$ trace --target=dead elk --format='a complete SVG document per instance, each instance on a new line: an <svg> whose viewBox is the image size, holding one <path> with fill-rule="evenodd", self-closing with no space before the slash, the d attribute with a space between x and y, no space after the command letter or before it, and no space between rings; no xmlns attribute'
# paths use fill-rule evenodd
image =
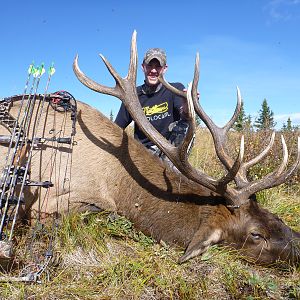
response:
<svg viewBox="0 0 300 300"><path fill-rule="evenodd" d="M209 246L216 244L229 245L239 250L253 262L261 264L272 264L278 260L282 260L292 264L299 263L300 258L299 249L300 234L288 227L276 216L261 207L255 200L253 195L258 191L278 185L286 181L299 166L300 152L299 147L297 160L290 168L286 168L288 153L283 139L284 159L279 168L262 179L250 182L246 175L248 169L266 156L271 148L274 140L273 135L267 148L258 156L247 162L243 161L244 144L242 140L238 157L234 161L226 151L226 135L238 115L240 107L240 96L238 91L238 104L232 119L222 128L218 128L205 113L197 101L197 87L199 75L197 58L193 83L186 94L190 113L188 134L182 144L177 148L167 142L148 122L139 103L136 90L137 55L136 41L136 32L132 38L130 63L128 75L122 79L107 60L101 56L109 71L116 81L116 86L112 88L104 86L90 79L79 69L77 56L73 66L75 74L81 82L94 91L114 96L122 100L135 121L144 132L169 158L180 172L175 172L158 159L146 151L142 145L95 109L78 101L78 122L76 140L73 150L70 190L67 196L62 183L57 186L58 198L50 192L45 201L41 192L32 209L40 208L47 213L55 212L57 208L61 211L99 208L118 212L131 220L137 229L152 236L158 241L162 240L168 243L181 245L187 249L179 261L183 262L205 252ZM186 152L195 129L194 115L195 111L211 131L215 143L216 153L227 171L224 177L217 180L192 167L188 161ZM47 164L52 150L50 146L45 146L37 162L33 160L31 174L39 180L47 180L46 174ZM66 166L65 149L60 149L60 169L64 170ZM51 118L52 111L48 109L46 117ZM11 110L18 109L16 102ZM52 127L42 129L47 133ZM59 120L63 116L57 115L55 119ZM32 195L36 194L32 187ZM163 84L168 85L162 78ZM39 165L42 161L44 168ZM229 185L233 181L235 186Z"/></svg>
<svg viewBox="0 0 300 300"><path fill-rule="evenodd" d="M237 94L238 102L234 115L228 123L222 128L217 127L207 115L199 104L197 94L197 88L199 77L199 56L197 55L193 82L187 93L176 90L161 77L160 81L167 87L183 97L187 98L189 109L189 128L186 138L178 148L169 144L152 126L147 120L141 108L136 92L136 74L137 62L136 31L132 38L130 63L128 74L125 78L121 78L108 61L100 55L116 83L114 88L104 86L90 79L79 69L77 56L73 65L74 71L78 79L89 88L97 92L114 96L122 101L135 121L147 137L153 141L168 157L183 175L176 175L167 173L162 183L166 191L170 190L170 196L160 197L154 193L148 198L141 191L138 198L126 199L115 199L116 210L133 221L136 227L160 240L183 245L186 249L185 253L180 259L180 263L205 252L210 245L217 244L230 245L239 250L253 262L261 264L270 264L280 260L292 263L298 263L300 259L300 234L294 231L283 223L277 216L262 208L256 201L254 195L259 191L282 184L299 168L300 154L300 144L298 138L298 154L296 162L287 169L288 154L285 142L282 137L283 153L283 161L277 169L262 179L250 182L247 178L247 170L266 156L273 145L275 133L272 135L269 145L258 156L247 162L243 162L244 142L242 138L239 154L234 161L226 151L226 136L238 116L241 105L241 98L239 90ZM187 149L195 131L195 112L207 126L213 136L216 152L227 172L223 178L217 180L192 167L187 158ZM167 186L174 182L178 182L178 177L183 176L189 179L185 181L187 190L181 190L179 202L174 201L174 194L179 193ZM145 150L140 149L139 156L129 156L133 163L140 157L148 155ZM155 177L157 170L151 162L148 166ZM146 173L141 173L148 181L149 169ZM149 192L154 187L149 179ZM234 180L235 187L227 185Z"/></svg>

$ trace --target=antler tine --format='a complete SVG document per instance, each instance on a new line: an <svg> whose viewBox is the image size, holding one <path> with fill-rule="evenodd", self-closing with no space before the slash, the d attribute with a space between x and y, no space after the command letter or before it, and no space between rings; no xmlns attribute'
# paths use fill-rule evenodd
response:
<svg viewBox="0 0 300 300"><path fill-rule="evenodd" d="M73 63L73 70L76 76L80 82L89 88L97 92L98 92L114 96L120 98L121 96L119 91L114 88L108 87L100 84L91 79L83 73L79 67L78 62L78 55L76 55L76 56Z"/></svg>
<svg viewBox="0 0 300 300"><path fill-rule="evenodd" d="M281 136L281 140L283 148L283 158L282 163L278 169L276 173L277 176L281 175L281 174L285 168L287 164L288 160L288 152L286 143L284 138L282 134Z"/></svg>
<svg viewBox="0 0 300 300"><path fill-rule="evenodd" d="M298 144L297 151L297 158L294 164L285 172L285 176L282 176L281 180L279 184L282 184L286 179L287 178L293 175L300 167L300 135L297 140Z"/></svg>
<svg viewBox="0 0 300 300"><path fill-rule="evenodd" d="M239 170L243 160L244 152L244 136L242 136L240 145L240 149L237 158L234 163L232 167L229 169L227 174L225 175L220 179L216 181L216 185L218 186L218 190L223 192L224 191L227 184L234 179ZM192 94L197 96L197 92L196 85L194 83L197 82L197 79L193 81L193 83L194 84L190 84L187 91L187 98L189 109L189 111L192 111L193 107L193 103L195 103L196 102L191 99L192 98ZM191 134L189 138L185 138L187 139L186 145L189 145L189 143L191 139L194 132L194 128L195 124L194 119L195 112L191 113L193 121L193 126L191 132ZM187 156L186 151L186 146L181 152L185 151L185 156ZM189 128L190 130L190 128L192 124L190 124ZM195 92L196 89L196 94ZM187 135L188 137L188 132Z"/></svg>
<svg viewBox="0 0 300 300"><path fill-rule="evenodd" d="M198 100L198 96L197 89L199 78L199 66L200 58L198 52L196 55L194 71L193 88L193 99L195 110L197 114L205 124L211 133L214 141L217 156L228 171L231 169L236 162L229 156L225 150L225 146L227 137L227 133L237 118L241 108L241 97L240 92L238 87L237 90L237 103L235 111L232 117L228 123L222 128L218 127L212 120L205 112L200 104Z"/></svg>
<svg viewBox="0 0 300 300"><path fill-rule="evenodd" d="M252 166L256 164L264 158L270 151L274 143L275 137L275 131L274 131L271 136L270 141L266 148L258 155L249 161L247 162L243 162L237 175L235 179L235 182L238 188L242 188L247 185L249 184L249 182L247 178L247 170Z"/></svg>
<svg viewBox="0 0 300 300"><path fill-rule="evenodd" d="M136 83L137 69L138 56L137 53L137 46L136 39L137 33L135 29L132 36L131 44L130 55L130 61L128 73L126 78L128 78L128 80L134 83Z"/></svg>
<svg viewBox="0 0 300 300"><path fill-rule="evenodd" d="M288 160L288 153L286 144L283 135L281 138L283 149L283 159L281 165L274 171L263 178L259 180L252 182L248 183L245 187L238 191L238 194L240 194L241 199L247 199L251 195L259 191L264 189L268 189L279 185L285 182L287 178L293 175L297 170L300 166L300 137L298 137L298 141L297 158L294 164L284 172L285 167L286 168Z"/></svg>
<svg viewBox="0 0 300 300"><path fill-rule="evenodd" d="M192 84L192 96L195 108L196 107L198 106L199 102L197 101L198 99L198 90L199 76L200 56L198 51L196 54L194 70L194 74ZM195 109L197 112L197 108Z"/></svg>
<svg viewBox="0 0 300 300"><path fill-rule="evenodd" d="M193 99L196 112L212 133L214 132L218 133L219 129L211 119L205 112L201 106L198 100L198 95L197 88L199 80L199 71L200 57L198 52L196 55L194 71L193 88ZM237 103L234 114L233 115L230 120L223 128L224 135L227 133L232 126L236 120L240 112L241 106L241 96L239 88L237 86Z"/></svg>
<svg viewBox="0 0 300 300"><path fill-rule="evenodd" d="M249 161L244 163L243 166L243 168L247 169L256 164L266 156L269 152L273 146L275 139L275 131L273 131L272 136L271 136L269 144L267 146L260 154Z"/></svg>
<svg viewBox="0 0 300 300"><path fill-rule="evenodd" d="M200 57L198 52L197 52L195 60L194 70L193 85L193 92L192 94L195 110L197 114L206 125L212 134L217 130L216 126L210 118L205 112L201 106L198 100L198 94L197 90L199 79L199 71Z"/></svg>
<svg viewBox="0 0 300 300"><path fill-rule="evenodd" d="M206 125L210 131L212 135L214 141L216 152L220 160L229 172L222 180L224 183L229 182L233 179L233 174L237 174L238 170L241 165L242 160L244 151L244 137L242 137L240 149L239 153L236 160L234 162L231 158L225 151L226 135L238 116L241 106L241 98L239 89L237 88L238 101L236 107L235 112L231 119L223 128L219 128L205 112L200 104L198 100L198 93L197 88L199 80L199 73L200 57L197 51L195 62L193 84L193 101L196 112L201 119Z"/></svg>
<svg viewBox="0 0 300 300"><path fill-rule="evenodd" d="M187 98L186 92L184 91L178 90L178 89L174 87L165 80L163 74L160 74L158 78L161 83L169 90L175 94L184 98Z"/></svg>
<svg viewBox="0 0 300 300"><path fill-rule="evenodd" d="M230 168L228 172L223 178L219 180L220 184L220 186L224 186L224 187L230 182L236 178L237 174L238 174L242 164L244 155L244 136L242 136L240 144L240 147L239 152L237 158L234 163L232 167Z"/></svg>
<svg viewBox="0 0 300 300"><path fill-rule="evenodd" d="M179 154L182 161L187 161L188 157L188 149L194 136L196 127L195 120L195 112L191 95L192 91L192 84L189 84L186 96L187 102L188 111L187 112L187 120L189 125L188 128L187 132L182 142L178 147Z"/></svg>
<svg viewBox="0 0 300 300"><path fill-rule="evenodd" d="M226 128L225 131L227 132L233 125L237 119L240 112L241 111L242 99L239 87L237 85L237 102L235 110L233 115L229 122L222 128Z"/></svg>
<svg viewBox="0 0 300 300"><path fill-rule="evenodd" d="M211 121L211 126L210 130L212 134L214 141L217 155L220 160L226 168L228 170L232 167L233 163L233 159L228 155L225 148L227 139L227 134L229 130L232 126L236 120L240 112L241 106L241 96L239 88L237 86L237 102L234 114L233 115L229 121L221 128L217 126Z"/></svg>
<svg viewBox="0 0 300 300"><path fill-rule="evenodd" d="M203 121L206 120L206 124L208 127L212 135L216 146L216 143L220 137L221 132L221 137L222 145L225 141L225 137L226 132L230 129L222 129L218 128L215 124L207 115L202 108L199 103L196 99L198 99L198 93L197 89L199 78L199 59L200 61L199 53L197 53L196 58L195 65L194 76L192 84L192 90L191 94L192 94L193 103L196 111ZM235 177L239 171L243 160L244 152L244 136L242 136L238 155L236 159L233 164L231 157L227 156L225 160L227 163L229 159L232 165L226 169L229 171L222 178L218 180L218 183L220 190L223 190L228 183L235 179ZM217 146L216 148L217 154L221 156L218 152ZM187 97L189 98L189 93L187 93ZM223 154L226 155L225 151Z"/></svg>
<svg viewBox="0 0 300 300"><path fill-rule="evenodd" d="M106 67L115 80L116 84L116 88L119 84L124 90L123 82L123 79L121 77L116 71L110 63L104 56L105 55L99 54L100 57L104 63Z"/></svg>
<svg viewBox="0 0 300 300"><path fill-rule="evenodd" d="M106 94L114 96L122 100L124 100L128 88L134 84L134 86L136 81L137 65L137 55L136 36L137 34L135 30L132 36L130 56L130 61L129 68L127 76L123 79L117 72L106 58L101 54L99 55L104 63L108 70L115 80L116 86L113 88L102 85L96 82L91 79L81 71L78 65L78 55L74 58L73 69L75 74L81 83L82 82L85 86L97 92ZM131 85L126 84L127 82L132 83Z"/></svg>

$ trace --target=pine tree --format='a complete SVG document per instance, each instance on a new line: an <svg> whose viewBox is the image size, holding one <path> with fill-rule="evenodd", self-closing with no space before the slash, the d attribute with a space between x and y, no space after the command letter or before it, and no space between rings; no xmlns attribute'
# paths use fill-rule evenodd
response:
<svg viewBox="0 0 300 300"><path fill-rule="evenodd" d="M259 111L259 115L255 122L254 126L259 130L273 129L276 125L276 124L274 121L274 114L268 105L267 101L265 98L263 101L261 110Z"/></svg>
<svg viewBox="0 0 300 300"><path fill-rule="evenodd" d="M283 123L283 125L281 129L281 130L286 132L289 131L287 132L297 131L299 128L299 126L293 126L290 117L288 118L286 123Z"/></svg>
<svg viewBox="0 0 300 300"><path fill-rule="evenodd" d="M110 116L110 121L113 121L114 119L113 113L111 109Z"/></svg>
<svg viewBox="0 0 300 300"><path fill-rule="evenodd" d="M290 117L289 117L287 121L287 131L292 131L293 129L292 123Z"/></svg>
<svg viewBox="0 0 300 300"><path fill-rule="evenodd" d="M281 131L286 132L287 130L287 126L284 122L281 129Z"/></svg>
<svg viewBox="0 0 300 300"><path fill-rule="evenodd" d="M244 130L245 130L249 131L253 129L252 120L252 118L250 114L245 118L245 126Z"/></svg>
<svg viewBox="0 0 300 300"><path fill-rule="evenodd" d="M246 117L244 107L243 100L241 103L241 109L236 121L235 122L233 126L233 129L239 132L244 130L245 129Z"/></svg>

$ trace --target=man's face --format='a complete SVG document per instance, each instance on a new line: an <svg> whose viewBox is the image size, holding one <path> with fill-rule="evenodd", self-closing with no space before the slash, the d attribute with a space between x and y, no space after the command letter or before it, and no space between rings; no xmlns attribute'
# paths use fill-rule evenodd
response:
<svg viewBox="0 0 300 300"><path fill-rule="evenodd" d="M143 63L142 66L143 71L145 75L145 79L148 85L156 85L159 83L158 76L165 73L167 69L167 65L162 67L157 59L153 59L148 63L150 64Z"/></svg>

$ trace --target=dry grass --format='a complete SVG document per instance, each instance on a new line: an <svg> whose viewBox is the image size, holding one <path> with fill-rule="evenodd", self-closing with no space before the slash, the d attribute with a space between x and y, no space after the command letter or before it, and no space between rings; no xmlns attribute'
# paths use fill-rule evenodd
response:
<svg viewBox="0 0 300 300"><path fill-rule="evenodd" d="M204 255L190 261L182 266L175 263L182 253L181 250L158 244L134 230L131 223L123 217L112 221L107 212L102 214L78 215L64 219L55 248L58 258L59 264L50 266L47 271L50 278L49 282L43 275L44 282L40 284L5 283L0 286L1 294L0 299L294 299L300 296L300 287L299 270L293 269L285 270L265 268L249 265L236 252L223 248L213 247ZM81 228L81 231L68 232L70 227ZM89 243L83 242L89 235ZM68 237L68 245L64 244Z"/></svg>
<svg viewBox="0 0 300 300"><path fill-rule="evenodd" d="M213 247L205 254L182 265L178 265L177 261L182 253L182 249L169 248L166 244L157 244L150 238L135 230L131 222L122 217L116 218L106 213L99 214L85 214L68 216L61 221L54 245L55 259L42 276L43 284L5 283L0 283L0 299L219 299L300 299L300 268L281 269L265 268L251 265L246 262L235 252L225 248ZM300 232L300 196L298 179L294 179L287 184L258 194L258 199L263 205L279 215L288 224ZM215 176L223 175L223 170L213 152L212 140L206 130L199 129L193 151L190 158L193 164ZM252 175L262 176L269 170L275 166L280 158L279 152L274 151L272 159L264 161L262 165L252 170ZM261 136L256 140L252 138L251 143L246 150L258 153L258 149L265 140ZM22 256L27 240L25 234L19 243L19 256L28 261L29 256ZM232 151L237 151L239 138L236 134L231 134ZM10 275L18 275L23 266L23 262L19 261L16 269L10 271ZM43 230L50 233L51 225L48 232L46 226Z"/></svg>

